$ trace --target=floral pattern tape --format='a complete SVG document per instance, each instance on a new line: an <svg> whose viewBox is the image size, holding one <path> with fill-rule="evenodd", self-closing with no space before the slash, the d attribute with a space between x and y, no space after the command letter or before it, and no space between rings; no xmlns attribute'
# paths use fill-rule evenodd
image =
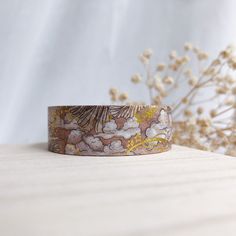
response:
<svg viewBox="0 0 236 236"><path fill-rule="evenodd" d="M109 106L54 106L48 108L48 147L50 151L63 154L80 155L112 156L117 155L136 155L157 153L169 150L171 146L172 130L172 124L170 108L165 106L161 107L150 105L111 105Z"/></svg>

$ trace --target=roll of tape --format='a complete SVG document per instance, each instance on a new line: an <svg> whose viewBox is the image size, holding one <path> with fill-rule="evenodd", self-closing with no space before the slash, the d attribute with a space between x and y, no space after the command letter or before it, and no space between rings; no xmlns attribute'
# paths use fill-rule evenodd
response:
<svg viewBox="0 0 236 236"><path fill-rule="evenodd" d="M112 156L137 155L157 153L166 151L171 148L172 126L171 113L170 108L166 106L159 107L154 105L91 105L87 106L56 106L48 107L48 146L49 150L56 153L87 156L93 155L98 156Z"/></svg>

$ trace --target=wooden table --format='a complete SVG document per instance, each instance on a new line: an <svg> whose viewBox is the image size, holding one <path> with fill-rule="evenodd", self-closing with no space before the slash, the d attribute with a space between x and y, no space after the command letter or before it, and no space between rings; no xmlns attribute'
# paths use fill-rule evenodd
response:
<svg viewBox="0 0 236 236"><path fill-rule="evenodd" d="M166 235L189 235L236 235L236 158L196 150L178 146L174 146L171 151L156 155L129 157L80 157L60 155L48 152L45 144L34 144L30 145L0 145L0 236L54 236L68 235L85 236L89 235L116 236L129 235L133 236Z"/></svg>

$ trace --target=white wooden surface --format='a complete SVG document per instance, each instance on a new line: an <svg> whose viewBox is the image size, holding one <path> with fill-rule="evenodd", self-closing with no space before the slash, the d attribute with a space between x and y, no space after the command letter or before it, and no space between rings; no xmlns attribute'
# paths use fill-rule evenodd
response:
<svg viewBox="0 0 236 236"><path fill-rule="evenodd" d="M129 157L84 157L66 156L47 152L45 144L21 145L0 145L0 236L15 236L74 235L84 236L91 235L114 236L129 235L133 236L150 235L236 235L236 158L175 146L172 151L156 155Z"/></svg>

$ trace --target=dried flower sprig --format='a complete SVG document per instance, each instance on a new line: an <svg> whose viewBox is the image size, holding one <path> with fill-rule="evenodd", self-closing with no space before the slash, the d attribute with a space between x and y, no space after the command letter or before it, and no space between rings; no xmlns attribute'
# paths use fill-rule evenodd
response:
<svg viewBox="0 0 236 236"><path fill-rule="evenodd" d="M169 63L158 63L154 71L151 68L151 59L154 52L150 49L146 49L143 53L139 55L139 59L143 65L145 70L145 77L138 73L134 74L131 78L131 82L134 84L144 83L147 87L150 99L150 103L158 105L162 104L166 98L175 96L175 102L171 104L174 121L173 121L175 130L173 138L174 143L200 149L224 153L228 155L236 156L236 79L235 75L236 67L236 63L235 48L230 45L225 50L221 51L215 59L209 62L209 54L195 46L187 42L184 46L184 54L180 57L175 50L169 54ZM138 102L130 101L127 93L121 93L113 87L110 91L111 101L123 104L139 104L144 102ZM184 89L185 93L183 96L177 96L179 89ZM198 68L195 68L196 63L193 62L197 62Z"/></svg>

